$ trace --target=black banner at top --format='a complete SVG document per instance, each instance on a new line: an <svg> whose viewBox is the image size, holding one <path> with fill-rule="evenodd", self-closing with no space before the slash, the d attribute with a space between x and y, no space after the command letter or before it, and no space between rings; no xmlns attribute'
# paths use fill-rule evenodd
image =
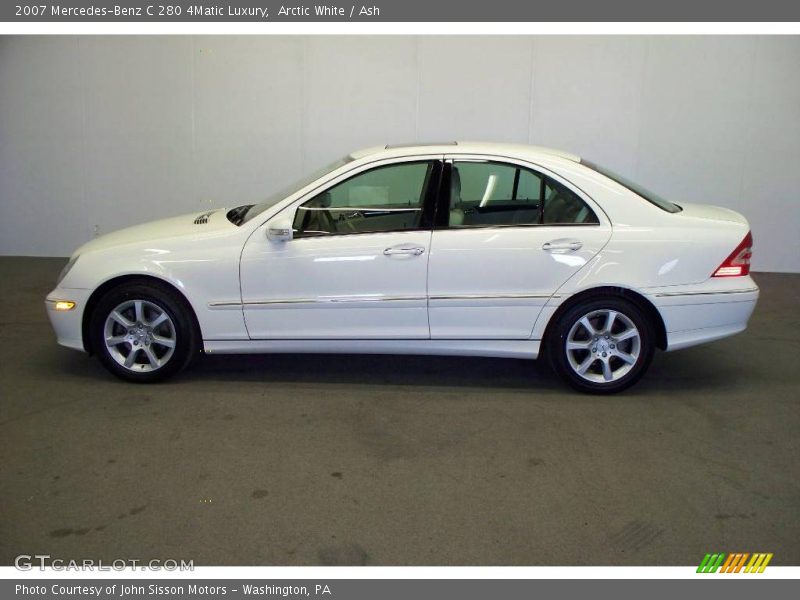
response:
<svg viewBox="0 0 800 600"><path fill-rule="evenodd" d="M534 22L765 22L800 21L800 3L783 0L760 0L756 2L740 0L671 0L667 2L650 2L639 0L571 0L565 3L546 0L375 0L369 2L278 2L271 0L224 0L220 1L148 0L14 0L0 4L0 21L5 22L227 22Z"/></svg>

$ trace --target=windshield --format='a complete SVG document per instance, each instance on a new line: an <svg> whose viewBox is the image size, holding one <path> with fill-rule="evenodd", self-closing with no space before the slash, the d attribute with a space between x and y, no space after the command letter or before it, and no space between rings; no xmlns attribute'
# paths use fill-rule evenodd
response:
<svg viewBox="0 0 800 600"><path fill-rule="evenodd" d="M251 206L244 215L240 222L240 224L248 221L260 214L270 207L324 176L345 165L353 160L351 156L346 156L316 171L285 188L272 194L261 203Z"/></svg>
<svg viewBox="0 0 800 600"><path fill-rule="evenodd" d="M581 164L609 178L633 192L649 202L666 211L671 213L675 213L681 211L681 207L665 199L640 185L633 182L613 172L587 160L582 159Z"/></svg>

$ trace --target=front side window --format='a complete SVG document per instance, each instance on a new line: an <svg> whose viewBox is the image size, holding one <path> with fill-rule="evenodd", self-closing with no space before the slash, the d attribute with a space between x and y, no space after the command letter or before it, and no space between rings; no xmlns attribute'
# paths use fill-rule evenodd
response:
<svg viewBox="0 0 800 600"><path fill-rule="evenodd" d="M433 168L432 161L404 163L378 167L355 176L330 188L301 205L296 212L293 225L296 237L385 232L417 229L421 228L427 183Z"/></svg>
<svg viewBox="0 0 800 600"><path fill-rule="evenodd" d="M576 224L598 224L597 217L583 200L563 185L544 175L516 165L486 161L454 161L451 167L448 227L477 227Z"/></svg>

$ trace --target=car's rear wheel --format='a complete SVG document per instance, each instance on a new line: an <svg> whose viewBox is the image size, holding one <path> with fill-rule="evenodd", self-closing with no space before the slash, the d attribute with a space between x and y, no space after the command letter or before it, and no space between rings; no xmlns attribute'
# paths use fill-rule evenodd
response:
<svg viewBox="0 0 800 600"><path fill-rule="evenodd" d="M93 348L106 368L114 374L124 379L137 382L156 382L171 376L185 367L197 352L199 343L191 315L180 297L165 286L147 283L130 283L114 288L102 297L91 314L90 329Z"/></svg>
<svg viewBox="0 0 800 600"><path fill-rule="evenodd" d="M621 391L632 385L643 376L650 364L654 351L654 339L653 328L644 312L635 304L622 298L589 298L568 309L557 321L547 340L547 349L551 363L558 374L573 387L583 392L596 393L612 393Z"/></svg>

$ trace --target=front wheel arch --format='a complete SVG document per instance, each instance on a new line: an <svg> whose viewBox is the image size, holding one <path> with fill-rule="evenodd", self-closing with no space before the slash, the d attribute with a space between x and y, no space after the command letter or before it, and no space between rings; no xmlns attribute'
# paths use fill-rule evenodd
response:
<svg viewBox="0 0 800 600"><path fill-rule="evenodd" d="M103 283L93 291L88 300L82 316L82 338L85 351L90 355L94 354L90 332L90 325L93 313L100 299L111 290L122 285L138 283L147 284L165 289L175 294L182 303L192 322L198 340L202 341L201 329L195 312L191 304L181 290L174 285L158 277L134 274L115 277Z"/></svg>

